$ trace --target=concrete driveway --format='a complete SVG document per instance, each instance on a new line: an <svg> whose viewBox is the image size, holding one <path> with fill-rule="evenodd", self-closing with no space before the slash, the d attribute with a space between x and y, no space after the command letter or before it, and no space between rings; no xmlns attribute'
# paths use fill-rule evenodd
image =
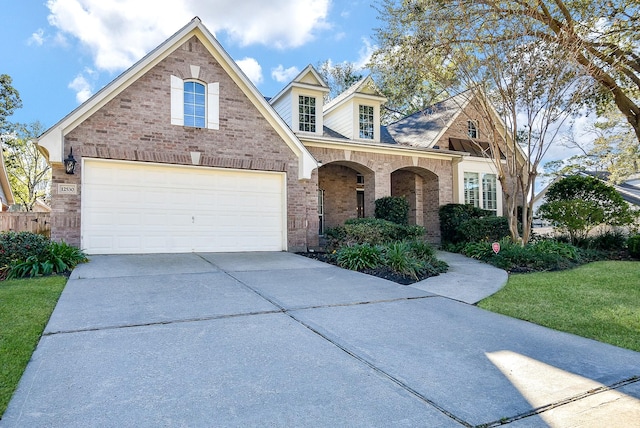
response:
<svg viewBox="0 0 640 428"><path fill-rule="evenodd" d="M507 424L511 427L632 426L640 421L640 354L484 311L457 298L449 298L429 292L430 286L447 295L446 276L410 287L342 269L289 253L247 253L114 256L97 256L74 271L3 419L0 427L68 427L367 426L447 427ZM473 287L473 278L460 283L452 275L450 288ZM482 271L467 265L469 279Z"/></svg>

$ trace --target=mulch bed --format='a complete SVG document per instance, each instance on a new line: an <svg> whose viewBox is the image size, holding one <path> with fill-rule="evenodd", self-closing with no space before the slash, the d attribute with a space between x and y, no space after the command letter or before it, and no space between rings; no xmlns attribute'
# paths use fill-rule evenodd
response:
<svg viewBox="0 0 640 428"><path fill-rule="evenodd" d="M374 269L367 269L359 272L395 282L402 285L410 285L436 275L430 274L428 272L418 277L418 279L408 276L401 275L385 267ZM301 252L297 254L313 259L338 266L335 259L326 253L320 252Z"/></svg>

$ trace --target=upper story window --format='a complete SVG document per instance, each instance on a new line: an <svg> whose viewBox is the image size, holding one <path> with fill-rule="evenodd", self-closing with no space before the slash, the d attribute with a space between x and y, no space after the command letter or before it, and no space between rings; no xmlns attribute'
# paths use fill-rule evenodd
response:
<svg viewBox="0 0 640 428"><path fill-rule="evenodd" d="M477 122L469 119L468 124L468 137L472 139L477 139L479 136Z"/></svg>
<svg viewBox="0 0 640 428"><path fill-rule="evenodd" d="M359 105L359 137L362 139L374 139L374 108L371 106Z"/></svg>
<svg viewBox="0 0 640 428"><path fill-rule="evenodd" d="M218 130L220 125L220 110L219 101L220 87L219 82L214 82L206 83L195 80L199 76L193 76L188 80L184 80L177 76L171 75L171 124L181 126Z"/></svg>
<svg viewBox="0 0 640 428"><path fill-rule="evenodd" d="M316 98L314 97L305 96L299 95L299 130L305 132L316 132Z"/></svg>
<svg viewBox="0 0 640 428"><path fill-rule="evenodd" d="M206 106L205 85L194 81L186 81L184 84L184 126L202 128L206 128Z"/></svg>

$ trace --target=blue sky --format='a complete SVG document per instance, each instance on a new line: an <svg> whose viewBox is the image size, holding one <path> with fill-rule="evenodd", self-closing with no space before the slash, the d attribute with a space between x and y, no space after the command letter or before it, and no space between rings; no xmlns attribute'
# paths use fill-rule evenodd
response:
<svg viewBox="0 0 640 428"><path fill-rule="evenodd" d="M334 63L346 61L365 64L373 48L373 29L380 25L371 1L304 0L186 0L166 2L150 0L23 0L19 1L4 1L0 34L1 74L9 74L13 79L13 85L20 93L24 105L8 119L13 122L31 123L37 120L49 128L115 77L186 24L195 16L199 16L265 96L273 96L305 66L329 59Z"/></svg>

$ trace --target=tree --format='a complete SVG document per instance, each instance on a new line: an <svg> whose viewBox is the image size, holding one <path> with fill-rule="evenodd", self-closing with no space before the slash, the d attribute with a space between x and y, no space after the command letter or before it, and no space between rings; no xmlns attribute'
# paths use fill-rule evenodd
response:
<svg viewBox="0 0 640 428"><path fill-rule="evenodd" d="M323 78L330 88L330 92L327 99L331 99L337 96L362 79L363 75L359 72L355 63L347 62L333 64L331 60L326 60L323 62L318 64L317 69L318 72Z"/></svg>
<svg viewBox="0 0 640 428"><path fill-rule="evenodd" d="M11 134L5 134L5 140L2 147L8 176L13 191L14 197L24 211L32 211L37 200L48 201L50 196L51 168L43 155L39 151L34 139L43 132L43 127L38 121L29 125L19 124L11 125Z"/></svg>
<svg viewBox="0 0 640 428"><path fill-rule="evenodd" d="M387 37L400 41L406 38L414 39L412 46L416 59L425 52L446 62L452 49L462 49L470 52L511 43L528 44L534 41L555 46L563 52L565 60L589 76L597 83L586 99L590 104L602 107L613 101L635 132L636 138L640 141L640 57L637 48L640 38L640 3L636 0L594 0L588 1L566 0L507 1L497 0L414 0L406 1L384 0L379 10L391 30L383 30Z"/></svg>
<svg viewBox="0 0 640 428"><path fill-rule="evenodd" d="M502 188L512 241L526 243L530 238L534 185L539 165L567 119L576 107L576 100L585 85L585 76L566 58L567 52L558 44L531 36L520 37L534 32L530 22L494 15L483 9L480 17L473 14L482 2L419 0L404 2L386 0L379 10L386 25L377 31L379 49L373 56L375 61L383 62L377 69L389 68L384 62L390 59L395 63L415 70L404 72L430 80L429 84L452 94L470 91L466 101L480 115L481 141L489 144L489 156L493 161ZM518 227L518 206L522 206L522 235Z"/></svg>
<svg viewBox="0 0 640 428"><path fill-rule="evenodd" d="M587 131L596 136L591 146L585 147L573 139L566 144L570 147L579 149L581 153L564 160L550 162L545 165L545 170L549 171L547 175L555 177L573 174L582 171L596 171L609 173L609 181L613 183L621 183L631 176L640 172L640 142L635 138L635 134L632 128L624 119L621 113L614 109L609 109L603 113L601 117Z"/></svg>
<svg viewBox="0 0 640 428"><path fill-rule="evenodd" d="M613 187L596 178L589 176L576 175L564 178L551 185L546 194L546 202L540 206L539 213L542 218L551 221L553 225L568 232L574 244L587 237L588 233L595 227L602 224L613 226L622 226L632 224L636 216L622 197Z"/></svg>
<svg viewBox="0 0 640 428"><path fill-rule="evenodd" d="M8 125L6 118L12 115L15 109L22 107L21 99L17 90L12 87L12 80L10 76L2 73L0 76L0 136L7 132Z"/></svg>

